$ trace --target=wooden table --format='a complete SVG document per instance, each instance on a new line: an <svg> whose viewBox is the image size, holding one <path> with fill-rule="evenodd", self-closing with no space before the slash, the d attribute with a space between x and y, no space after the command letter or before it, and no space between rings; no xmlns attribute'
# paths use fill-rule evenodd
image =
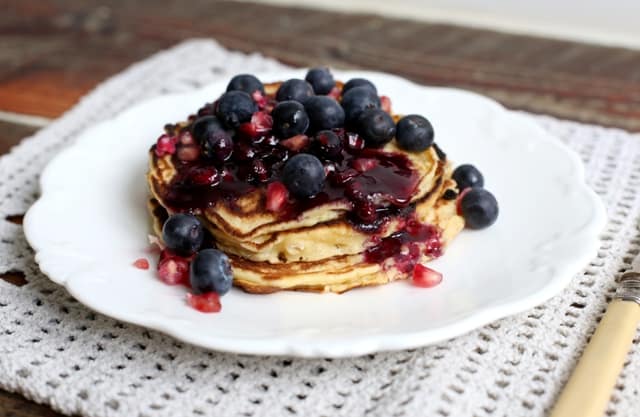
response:
<svg viewBox="0 0 640 417"><path fill-rule="evenodd" d="M395 73L422 83L463 87L491 96L509 107L582 121L640 131L640 51L595 46L444 25L413 22L368 15L350 15L232 2L157 0L95 2L80 0L60 0L54 3L37 0L0 0L0 154L69 108L99 82L152 53L190 37L213 37L229 48L250 52L258 51L292 65L306 66L324 63L343 68L367 68ZM0 416L27 417L60 415L45 407L29 402L18 395L0 391ZM24 277L18 273L0 277L17 285L24 284ZM20 222L19 215L9 220Z"/></svg>

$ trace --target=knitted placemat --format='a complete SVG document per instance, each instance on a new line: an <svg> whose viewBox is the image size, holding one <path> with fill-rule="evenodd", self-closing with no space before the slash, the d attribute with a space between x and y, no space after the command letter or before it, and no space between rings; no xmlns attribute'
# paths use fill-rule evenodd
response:
<svg viewBox="0 0 640 417"><path fill-rule="evenodd" d="M148 97L192 89L239 72L255 72L285 67L261 56L229 52L210 40L192 40L157 54L101 84L68 113L23 142L0 160L0 272L23 271L29 283L19 288L0 280L0 387L23 394L64 413L98 417L189 416L444 416L542 416L550 408L614 291L616 277L627 268L640 247L637 219L640 209L640 137L621 131L538 116L529 116L577 151L585 163L588 182L605 202L610 219L597 257L574 279L569 287L550 301L523 314L504 319L447 342L425 348L339 360L244 356L209 351L186 345L164 335L91 312L39 272L20 226L5 220L6 216L25 212L38 195L38 174L58 150L70 144L80 131ZM640 350L637 338L608 409L608 416L636 416L640 405Z"/></svg>

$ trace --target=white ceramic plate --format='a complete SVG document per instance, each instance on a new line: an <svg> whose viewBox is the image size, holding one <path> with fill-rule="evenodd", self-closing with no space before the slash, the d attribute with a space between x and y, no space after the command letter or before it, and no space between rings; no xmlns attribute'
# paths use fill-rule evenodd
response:
<svg viewBox="0 0 640 417"><path fill-rule="evenodd" d="M436 129L436 140L455 163L474 163L485 175L486 185L497 197L501 210L499 219L491 228L481 231L463 231L450 246L444 256L430 265L444 274L443 284L431 289L419 289L405 282L351 291L341 295L288 292L269 295L250 295L234 288L223 300L223 311L218 314L202 314L185 305L185 288L164 285L154 275L155 259L146 252L149 223L146 208L147 189L144 176L147 168L147 151L166 123L180 120L224 91L227 80L188 94L164 96L141 104L84 132L74 145L59 154L43 172L41 182L42 196L28 212L23 227L42 271L90 308L110 316L170 334L175 338L208 348L241 353L339 357L388 350L410 348L445 340L500 318L528 309L557 294L597 251L598 236L605 223L605 211L598 197L585 185L582 164L577 156L527 117L508 111L492 100L456 89L423 87L391 75L363 72L336 72L337 79L364 77L371 79L382 94L392 97L394 111L405 114L419 113L429 117ZM303 71L260 75L264 82L304 76ZM132 262L142 256L153 261L149 272L132 267Z"/></svg>

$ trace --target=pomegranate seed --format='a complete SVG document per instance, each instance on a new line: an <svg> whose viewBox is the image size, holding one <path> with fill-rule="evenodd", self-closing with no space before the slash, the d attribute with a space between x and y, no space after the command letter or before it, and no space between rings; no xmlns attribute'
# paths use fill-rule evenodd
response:
<svg viewBox="0 0 640 417"><path fill-rule="evenodd" d="M185 146L180 146L177 150L176 154L179 160L187 162L191 162L197 160L200 155L200 150L198 146L190 145Z"/></svg>
<svg viewBox="0 0 640 417"><path fill-rule="evenodd" d="M263 95L261 91L257 90L252 93L252 97L260 109L264 109L267 105L267 98Z"/></svg>
<svg viewBox="0 0 640 417"><path fill-rule="evenodd" d="M439 284L442 280L442 274L421 264L417 264L414 269L413 274L413 284L419 287L428 288L433 287Z"/></svg>
<svg viewBox="0 0 640 417"><path fill-rule="evenodd" d="M180 257L165 249L161 252L158 267L158 273L160 280L169 285L188 284L189 282L189 264L190 260L186 258Z"/></svg>
<svg viewBox="0 0 640 417"><path fill-rule="evenodd" d="M197 185L217 185L220 181L220 176L217 170L211 166L207 168L199 168L195 169L191 172L189 177L192 182Z"/></svg>
<svg viewBox="0 0 640 417"><path fill-rule="evenodd" d="M187 293L186 298L189 305L195 309L201 312L208 313L213 313L221 311L221 306L220 299L218 294L214 292L209 292L202 294L198 295L190 293Z"/></svg>
<svg viewBox="0 0 640 417"><path fill-rule="evenodd" d="M184 131L180 136L179 140L182 145L195 145L196 143L195 139L193 137L189 131Z"/></svg>
<svg viewBox="0 0 640 417"><path fill-rule="evenodd" d="M362 173L370 170L374 168L379 164L378 160L370 158L358 158L354 160L353 159L352 164L353 168Z"/></svg>
<svg viewBox="0 0 640 417"><path fill-rule="evenodd" d="M147 259L143 258L140 258L135 261L134 260L133 266L139 269L146 270L150 269L149 268L149 263Z"/></svg>
<svg viewBox="0 0 640 417"><path fill-rule="evenodd" d="M246 122L241 124L238 126L238 132L243 138L250 139L256 138L258 135L257 131L255 130L255 126L250 122Z"/></svg>
<svg viewBox="0 0 640 417"><path fill-rule="evenodd" d="M354 133L348 133L347 136L347 144L350 149L356 150L360 150L364 148L364 140L358 135Z"/></svg>
<svg viewBox="0 0 640 417"><path fill-rule="evenodd" d="M275 212L279 212L286 204L288 197L288 191L284 184L276 181L271 183L267 186L266 199L266 207L268 211Z"/></svg>
<svg viewBox="0 0 640 417"><path fill-rule="evenodd" d="M472 190L472 189L473 188L469 187L460 192L456 201L456 206L457 214L461 216L462 216L461 206L461 202L463 198L466 194Z"/></svg>
<svg viewBox="0 0 640 417"><path fill-rule="evenodd" d="M259 159L257 159L252 162L252 169L255 179L261 182L266 182L269 178L270 176L268 171L263 161Z"/></svg>
<svg viewBox="0 0 640 417"><path fill-rule="evenodd" d="M309 145L310 141L309 137L303 134L297 135L287 139L280 141L279 143L286 148L292 151L297 152L301 151Z"/></svg>
<svg viewBox="0 0 640 417"><path fill-rule="evenodd" d="M366 200L362 201L356 201L355 206L356 213L360 219L370 222L375 220L377 216L376 212L376 208L374 204L369 201Z"/></svg>
<svg viewBox="0 0 640 417"><path fill-rule="evenodd" d="M158 139L156 145L155 152L158 157L162 157L166 155L173 155L176 151L176 147L177 137L170 137L169 135L163 134Z"/></svg>
<svg viewBox="0 0 640 417"><path fill-rule="evenodd" d="M381 105L381 109L386 112L390 114L391 114L392 109L391 106L391 101L389 97L384 95L380 96Z"/></svg>
<svg viewBox="0 0 640 417"><path fill-rule="evenodd" d="M437 258L441 256L442 254L442 246L440 241L439 238L430 238L426 243L426 245L424 253L428 256L432 258Z"/></svg>
<svg viewBox="0 0 640 417"><path fill-rule="evenodd" d="M220 174L223 181L229 182L234 181L234 177L232 173L225 167Z"/></svg>
<svg viewBox="0 0 640 417"><path fill-rule="evenodd" d="M250 122L243 123L239 126L238 131L245 137L249 139L254 139L259 137L265 133L269 132L273 125L273 121L272 117L268 113L260 111L253 114Z"/></svg>
<svg viewBox="0 0 640 417"><path fill-rule="evenodd" d="M265 112L257 112L252 115L251 123L255 125L258 132L261 133L267 132L271 130L273 126L273 120L271 115Z"/></svg>
<svg viewBox="0 0 640 417"><path fill-rule="evenodd" d="M337 100L340 98L341 94L341 90L337 87L334 86L331 90L327 95L328 96L333 98Z"/></svg>

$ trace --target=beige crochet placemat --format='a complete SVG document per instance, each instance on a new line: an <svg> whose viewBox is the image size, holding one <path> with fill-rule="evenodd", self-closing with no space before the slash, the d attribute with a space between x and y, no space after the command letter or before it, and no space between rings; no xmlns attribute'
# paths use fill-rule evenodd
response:
<svg viewBox="0 0 640 417"><path fill-rule="evenodd" d="M227 51L211 40L192 40L153 56L100 85L69 112L0 159L0 273L12 270L23 271L29 283L19 288L0 280L0 387L23 394L64 413L98 417L191 416L433 416L452 417L543 416L553 402L613 292L615 279L640 249L637 217L640 213L640 137L621 131L538 116L530 116L578 152L584 161L589 182L604 201L610 218L598 256L574 279L569 287L552 300L523 314L504 319L447 342L420 349L338 360L243 356L208 351L180 343L164 335L104 317L85 308L39 272L20 226L3 219L9 215L25 212L38 194L38 174L59 149L69 145L80 131L148 97L191 89L238 72L256 72L284 67L259 55L245 55ZM609 416L637 416L640 405L640 349L638 337L607 411Z"/></svg>

